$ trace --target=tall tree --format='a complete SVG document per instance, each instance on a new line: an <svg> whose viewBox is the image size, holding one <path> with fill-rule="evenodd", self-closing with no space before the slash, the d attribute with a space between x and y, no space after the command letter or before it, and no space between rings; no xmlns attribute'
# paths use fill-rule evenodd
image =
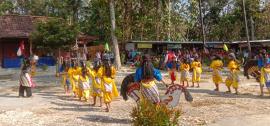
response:
<svg viewBox="0 0 270 126"><path fill-rule="evenodd" d="M121 63L119 49L118 45L117 38L115 35L116 26L115 21L115 11L114 4L114 0L111 0L109 1L110 11L111 27L111 37L113 44L115 57L116 65L117 69L120 69L121 67Z"/></svg>

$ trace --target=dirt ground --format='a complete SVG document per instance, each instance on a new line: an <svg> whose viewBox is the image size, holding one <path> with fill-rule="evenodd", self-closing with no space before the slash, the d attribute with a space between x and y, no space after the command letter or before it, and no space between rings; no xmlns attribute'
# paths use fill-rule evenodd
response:
<svg viewBox="0 0 270 126"><path fill-rule="evenodd" d="M60 82L59 78L54 77L53 68L46 72L38 71L37 75L34 79L38 86L33 91L34 97L30 98L18 98L18 82L17 80L19 71L15 69L5 70L0 70L0 126L13 126L17 125L24 126L72 126L76 125L87 126L120 126L131 125L130 113L135 104L135 102L131 100L125 101L120 97L116 99L112 102L112 110L108 113L104 111L104 108L90 106L89 103L79 101L75 98L64 94ZM218 126L228 126L226 125L237 126L241 125L250 126L270 126L270 96L268 93L263 97L259 97L259 88L258 84L254 79L248 80L241 76L240 95L229 94L225 93L226 89L225 85L221 83L221 92L217 92L213 91L214 87L209 73L205 73L202 78L201 88L189 88L189 90L193 96L194 100L192 103L186 102L181 95L179 109L182 109L182 115L179 121L180 125L187 126L201 125ZM128 69L124 69L119 71L116 79L119 87L123 77L132 71ZM166 88L163 85L159 85L162 94ZM166 73L162 74L167 78Z"/></svg>

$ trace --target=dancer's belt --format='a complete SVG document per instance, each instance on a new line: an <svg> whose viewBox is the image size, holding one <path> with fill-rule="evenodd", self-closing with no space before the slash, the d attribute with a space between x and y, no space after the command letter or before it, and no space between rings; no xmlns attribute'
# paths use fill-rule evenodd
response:
<svg viewBox="0 0 270 126"><path fill-rule="evenodd" d="M142 82L141 83L144 88L150 88L154 86L155 85L155 81L154 80L147 82L148 83Z"/></svg>

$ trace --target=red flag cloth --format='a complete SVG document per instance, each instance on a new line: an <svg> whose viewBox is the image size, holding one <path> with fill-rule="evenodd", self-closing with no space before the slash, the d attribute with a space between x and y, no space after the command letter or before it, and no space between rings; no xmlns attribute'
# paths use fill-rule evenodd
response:
<svg viewBox="0 0 270 126"><path fill-rule="evenodd" d="M18 51L17 52L17 56L19 56L24 55L25 46L24 45L24 41L21 41L19 45Z"/></svg>

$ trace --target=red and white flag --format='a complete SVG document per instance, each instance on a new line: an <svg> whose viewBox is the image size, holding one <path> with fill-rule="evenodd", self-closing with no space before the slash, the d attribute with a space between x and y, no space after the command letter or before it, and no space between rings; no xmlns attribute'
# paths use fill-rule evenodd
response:
<svg viewBox="0 0 270 126"><path fill-rule="evenodd" d="M21 41L19 47L17 51L17 56L22 56L24 53L25 48L24 45L24 41Z"/></svg>

